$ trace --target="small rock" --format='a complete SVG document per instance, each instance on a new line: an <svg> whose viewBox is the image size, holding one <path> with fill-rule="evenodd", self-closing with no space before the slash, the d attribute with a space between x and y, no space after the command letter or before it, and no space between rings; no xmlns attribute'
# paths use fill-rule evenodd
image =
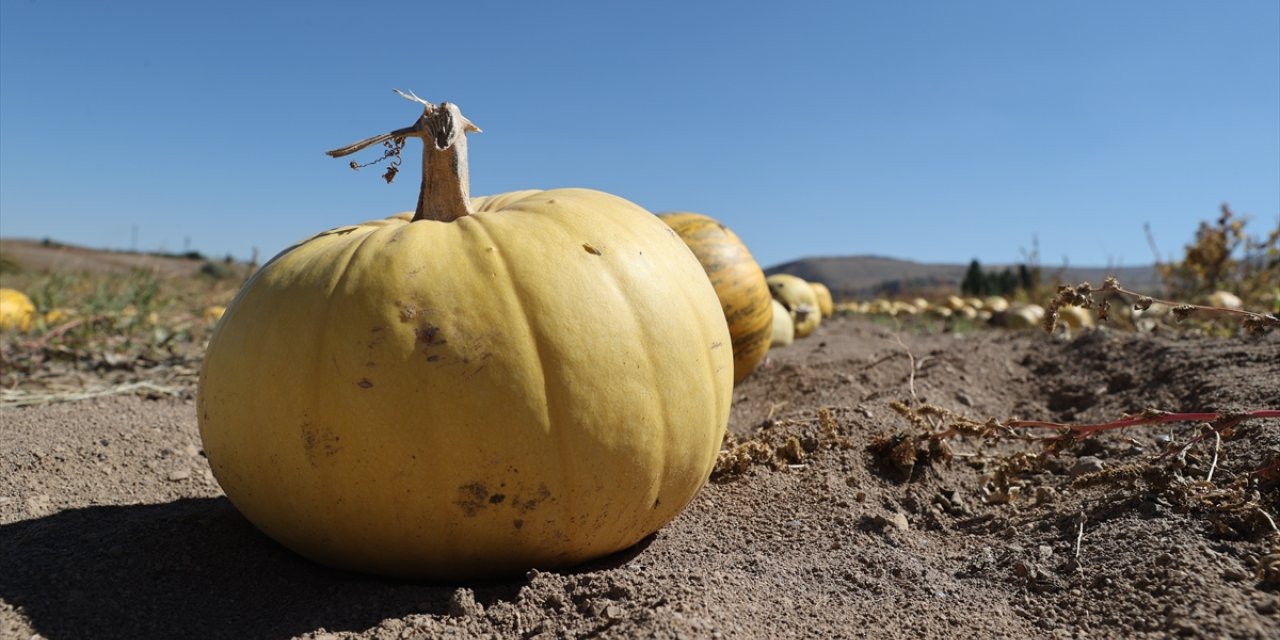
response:
<svg viewBox="0 0 1280 640"><path fill-rule="evenodd" d="M1020 578L1025 578L1030 575L1031 569L1025 562L1018 560L1013 563L1011 567L1015 575Z"/></svg>
<svg viewBox="0 0 1280 640"><path fill-rule="evenodd" d="M1229 568L1222 573L1222 577L1225 581L1232 582L1240 582L1248 579L1252 576L1239 568Z"/></svg>
<svg viewBox="0 0 1280 640"><path fill-rule="evenodd" d="M1039 555L1043 558L1048 558L1052 556L1054 552L1053 548L1048 545L1038 545L1038 551Z"/></svg>
<svg viewBox="0 0 1280 640"><path fill-rule="evenodd" d="M1037 623L1038 627L1044 630L1050 631L1055 629L1057 627L1057 623L1055 619L1051 618L1041 618Z"/></svg>
<svg viewBox="0 0 1280 640"><path fill-rule="evenodd" d="M1035 502L1038 504L1048 504L1053 502L1056 496L1056 491L1053 487L1040 486L1036 488L1035 495Z"/></svg>
<svg viewBox="0 0 1280 640"><path fill-rule="evenodd" d="M190 478L190 472L186 470L177 470L168 474L167 480L174 482L182 481Z"/></svg>
<svg viewBox="0 0 1280 640"><path fill-rule="evenodd" d="M1080 444L1079 455L1087 457L1089 456L1106 457L1107 450L1105 446L1099 438L1087 438Z"/></svg>
<svg viewBox="0 0 1280 640"><path fill-rule="evenodd" d="M482 605L476 601L474 593L470 588L458 588L453 593L450 598L448 605L448 616L458 618L472 616L478 616L484 614L484 609Z"/></svg>
<svg viewBox="0 0 1280 640"><path fill-rule="evenodd" d="M1086 456L1078 459L1076 463L1069 470L1069 475L1074 478L1093 473L1101 472L1105 468L1104 464L1099 458L1091 456Z"/></svg>
<svg viewBox="0 0 1280 640"><path fill-rule="evenodd" d="M1138 507L1138 510L1141 515L1149 517L1156 515L1159 511L1159 505L1156 501L1148 499L1140 503Z"/></svg>
<svg viewBox="0 0 1280 640"><path fill-rule="evenodd" d="M958 391L955 396L957 401L961 404L967 407L974 407L974 401L971 396L966 393L962 391Z"/></svg>
<svg viewBox="0 0 1280 640"><path fill-rule="evenodd" d="M187 457L197 457L200 453L200 449L196 445L192 444L188 444L184 447L183 452Z"/></svg>
<svg viewBox="0 0 1280 640"><path fill-rule="evenodd" d="M1276 598L1268 598L1259 602L1255 605L1255 609L1259 614L1266 615L1270 615L1276 613L1280 608Z"/></svg>
<svg viewBox="0 0 1280 640"><path fill-rule="evenodd" d="M532 639L536 638L555 637L557 629L556 626L547 620L542 620L528 632L528 638Z"/></svg>
<svg viewBox="0 0 1280 640"><path fill-rule="evenodd" d="M900 512L896 512L887 517L887 522L900 531L905 531L909 530L909 522L904 514Z"/></svg>

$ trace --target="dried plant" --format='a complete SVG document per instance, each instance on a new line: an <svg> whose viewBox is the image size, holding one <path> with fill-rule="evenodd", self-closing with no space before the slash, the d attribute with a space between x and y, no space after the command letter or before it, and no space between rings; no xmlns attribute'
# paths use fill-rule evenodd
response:
<svg viewBox="0 0 1280 640"><path fill-rule="evenodd" d="M1246 303L1257 304L1264 294L1269 294L1280 285L1280 225L1259 237L1251 236L1247 229L1249 218L1235 213L1224 203L1216 220L1201 223L1192 242L1185 246L1183 259L1173 262L1162 262L1156 249L1156 269L1164 282L1167 295L1174 298L1197 299L1220 288L1239 295ZM1147 231L1149 240L1151 235L1149 225Z"/></svg>
<svg viewBox="0 0 1280 640"><path fill-rule="evenodd" d="M1108 276L1101 287L1095 289L1088 281L1074 286L1064 285L1059 287L1056 298L1049 303L1041 325L1048 333L1053 331L1059 319L1059 309L1065 306L1073 306L1095 309L1100 321L1108 320L1111 310L1113 298L1127 299L1135 311L1145 311L1157 302L1169 306L1175 319L1181 321L1196 313L1232 317L1240 320L1243 328L1250 333L1262 333L1280 326L1280 316L1245 310L1164 300L1124 289L1116 278ZM1098 300L1095 294L1101 294Z"/></svg>

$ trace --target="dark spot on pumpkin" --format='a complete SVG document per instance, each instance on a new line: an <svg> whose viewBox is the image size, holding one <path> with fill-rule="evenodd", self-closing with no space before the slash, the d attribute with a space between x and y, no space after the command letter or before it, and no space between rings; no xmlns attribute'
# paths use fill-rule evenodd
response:
<svg viewBox="0 0 1280 640"><path fill-rule="evenodd" d="M453 503L461 508L465 515L469 517L473 517L486 506L489 495L486 485L480 482L472 482L460 486L458 489L458 497Z"/></svg>
<svg viewBox="0 0 1280 640"><path fill-rule="evenodd" d="M416 317L418 313L418 309L416 305L411 303L401 305L399 317L402 322L408 322ZM402 303L397 302L397 306Z"/></svg>
<svg viewBox="0 0 1280 640"><path fill-rule="evenodd" d="M539 485L538 489L533 496L525 500L521 500L520 496L513 497L512 502L513 506L518 509L523 513L527 513L535 509L544 501L550 498L551 494L547 486L544 483Z"/></svg>
<svg viewBox="0 0 1280 640"><path fill-rule="evenodd" d="M372 338L367 343L367 349L372 350L376 348L383 340L385 336L379 334L386 328L384 324L379 326L376 326L371 329Z"/></svg>
<svg viewBox="0 0 1280 640"><path fill-rule="evenodd" d="M502 503L505 499L505 494L494 494L489 498L488 502L491 504L498 504Z"/></svg>
<svg viewBox="0 0 1280 640"><path fill-rule="evenodd" d="M439 360L441 358L437 355L431 355L427 357L427 361L430 362L434 362Z"/></svg>
<svg viewBox="0 0 1280 640"><path fill-rule="evenodd" d="M521 529L524 523L523 520L519 519L515 519L514 521L513 519L513 525L515 529Z"/></svg>
<svg viewBox="0 0 1280 640"><path fill-rule="evenodd" d="M447 340L440 336L440 327L429 325L415 329L416 338L418 342L431 346L436 346L446 344Z"/></svg>
<svg viewBox="0 0 1280 640"><path fill-rule="evenodd" d="M583 243L584 250L591 254L599 256L602 255L601 251L588 243Z"/></svg>
<svg viewBox="0 0 1280 640"><path fill-rule="evenodd" d="M653 509L657 509L661 504L660 498L656 498L653 505Z"/></svg>
<svg viewBox="0 0 1280 640"><path fill-rule="evenodd" d="M719 348L723 346L723 343L716 341L711 344L711 349L715 349Z"/></svg>
<svg viewBox="0 0 1280 640"><path fill-rule="evenodd" d="M360 387L364 389L368 389L372 387L373 383L367 378L363 378L356 384Z"/></svg>
<svg viewBox="0 0 1280 640"><path fill-rule="evenodd" d="M327 429L317 429L311 422L304 422L301 426L304 451L309 463L316 467L319 463L319 455L333 456L341 452L340 437Z"/></svg>

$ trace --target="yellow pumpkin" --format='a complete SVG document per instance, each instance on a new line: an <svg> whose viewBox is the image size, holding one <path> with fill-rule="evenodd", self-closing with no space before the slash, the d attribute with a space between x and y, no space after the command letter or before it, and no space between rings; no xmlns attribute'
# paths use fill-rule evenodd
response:
<svg viewBox="0 0 1280 640"><path fill-rule="evenodd" d="M776 300L771 300L771 307L773 315L771 344L771 348L778 348L787 346L793 343L795 335L794 330L794 323L790 314L784 306Z"/></svg>
<svg viewBox="0 0 1280 640"><path fill-rule="evenodd" d="M710 475L728 422L734 368L730 339L719 301L700 264L676 234L652 214L620 197L585 189L524 191L473 199L468 196L465 131L478 131L452 103L434 105L410 95L425 110L415 125L329 152L336 157L389 140L425 139L423 183L417 211L329 230L285 250L256 273L232 301L210 339L197 393L199 428L213 473L233 504L256 526L289 548L328 565L379 574L457 580L578 564L632 546L681 512Z"/></svg>
<svg viewBox="0 0 1280 640"><path fill-rule="evenodd" d="M772 296L786 308L793 319L795 338L804 338L811 334L821 323L821 315L816 295L808 282L796 276L785 274L773 274L766 279Z"/></svg>
<svg viewBox="0 0 1280 640"><path fill-rule="evenodd" d="M1005 310L994 312L991 322L999 326L1014 329L1026 329L1039 327L1044 318L1046 311L1042 306L1034 304L1021 304L1008 306Z"/></svg>
<svg viewBox="0 0 1280 640"><path fill-rule="evenodd" d="M1243 308L1243 303L1240 297L1230 292L1220 290L1216 290L1206 297L1205 303L1209 306L1226 309L1238 310Z"/></svg>
<svg viewBox="0 0 1280 640"><path fill-rule="evenodd" d="M820 313L823 318L831 317L834 312L834 304L832 295L829 289L825 284L818 282L810 281L809 283L814 291Z"/></svg>
<svg viewBox="0 0 1280 640"><path fill-rule="evenodd" d="M982 301L981 309L994 313L1005 311L1010 308L1010 304L1005 298L998 296L989 296Z"/></svg>
<svg viewBox="0 0 1280 640"><path fill-rule="evenodd" d="M60 307L48 311L44 314L43 319L46 326L53 326L70 320L75 314L74 310Z"/></svg>
<svg viewBox="0 0 1280 640"><path fill-rule="evenodd" d="M35 308L30 298L20 291L8 288L0 288L0 331L15 330L23 332L30 330L35 317Z"/></svg>
<svg viewBox="0 0 1280 640"><path fill-rule="evenodd" d="M203 310L202 315L203 319L207 322L212 323L219 321L226 311L226 307L222 305L210 305Z"/></svg>
<svg viewBox="0 0 1280 640"><path fill-rule="evenodd" d="M770 345L773 315L770 292L763 272L746 247L735 233L726 226L707 216L688 212L671 212L658 215L660 219L677 232L701 263L719 297L730 333L734 358L734 380L735 384L748 376L766 355Z"/></svg>
<svg viewBox="0 0 1280 640"><path fill-rule="evenodd" d="M1095 322L1093 317L1087 309L1075 306L1064 306L1057 309L1059 320L1072 329L1076 330L1095 326Z"/></svg>

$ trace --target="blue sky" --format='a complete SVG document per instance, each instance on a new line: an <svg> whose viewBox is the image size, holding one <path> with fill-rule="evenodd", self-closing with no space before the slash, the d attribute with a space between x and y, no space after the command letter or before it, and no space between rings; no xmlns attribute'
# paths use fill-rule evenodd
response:
<svg viewBox="0 0 1280 640"><path fill-rule="evenodd" d="M0 234L128 249L136 226L139 248L248 256L255 246L265 258L315 231L411 209L416 201L418 151L408 151L400 179L388 187L374 169L356 173L322 151L413 122L420 109L390 92L397 86L434 101L453 101L485 132L471 138L472 193L479 195L528 188L591 186L629 199L652 211L691 210L714 216L738 232L764 267L805 256L871 253L931 262L1017 262L1036 236L1045 265L1137 265L1152 260L1142 225L1150 221L1161 252L1171 256L1224 201L1252 217L1257 233L1280 223L1280 3L1273 0L1185 1L684 2L74 2L3 0L0 4Z"/></svg>

